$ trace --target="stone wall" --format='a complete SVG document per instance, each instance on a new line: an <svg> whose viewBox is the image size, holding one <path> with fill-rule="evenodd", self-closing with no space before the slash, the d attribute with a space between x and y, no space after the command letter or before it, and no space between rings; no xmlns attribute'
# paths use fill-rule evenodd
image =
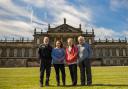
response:
<svg viewBox="0 0 128 89"><path fill-rule="evenodd" d="M110 57L106 58L103 58L102 60L102 64L106 66L128 66L128 58L126 57Z"/></svg>
<svg viewBox="0 0 128 89"><path fill-rule="evenodd" d="M39 61L40 60L29 58L25 58L27 59L23 58L24 59L20 58L22 59L16 59L10 58L6 59L8 58L4 59L0 59L0 67L39 67L40 66ZM93 58L91 61L91 65L94 66L128 66L128 58L124 57L120 57L119 59L119 57L115 58L116 57L112 58L114 57L107 57L109 58L97 59L94 60Z"/></svg>
<svg viewBox="0 0 128 89"><path fill-rule="evenodd" d="M26 60L28 59L0 59L0 67L26 67Z"/></svg>
<svg viewBox="0 0 128 89"><path fill-rule="evenodd" d="M39 66L39 62L34 60L30 61L29 59L15 59L11 58L13 59L10 58L8 59L0 59L0 67L32 67Z"/></svg>

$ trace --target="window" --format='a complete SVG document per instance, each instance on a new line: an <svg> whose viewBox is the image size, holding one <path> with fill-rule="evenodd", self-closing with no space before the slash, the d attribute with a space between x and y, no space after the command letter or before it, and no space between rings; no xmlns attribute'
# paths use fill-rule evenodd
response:
<svg viewBox="0 0 128 89"><path fill-rule="evenodd" d="M110 65L110 60L108 60L107 59L106 64Z"/></svg>
<svg viewBox="0 0 128 89"><path fill-rule="evenodd" d="M119 50L119 56L123 56L123 49L121 47Z"/></svg>
<svg viewBox="0 0 128 89"><path fill-rule="evenodd" d="M7 56L7 52L5 47L4 49L3 47L1 55L2 57L6 57Z"/></svg>
<svg viewBox="0 0 128 89"><path fill-rule="evenodd" d="M25 50L25 57L29 57L29 49L27 47Z"/></svg>
<svg viewBox="0 0 128 89"><path fill-rule="evenodd" d="M19 48L17 50L17 57L22 57L22 50L23 49Z"/></svg>
<svg viewBox="0 0 128 89"><path fill-rule="evenodd" d="M110 56L110 52L108 48L106 50L105 48L105 53L106 57Z"/></svg>
<svg viewBox="0 0 128 89"><path fill-rule="evenodd" d="M116 65L117 63L117 61L115 60L113 60L113 64Z"/></svg>
<svg viewBox="0 0 128 89"><path fill-rule="evenodd" d="M112 56L116 56L116 49L114 47L112 50Z"/></svg>
<svg viewBox="0 0 128 89"><path fill-rule="evenodd" d="M14 48L10 48L10 52L9 55L10 57L14 57Z"/></svg>
<svg viewBox="0 0 128 89"><path fill-rule="evenodd" d="M33 51L33 55L31 56L36 57L36 48L34 48Z"/></svg>

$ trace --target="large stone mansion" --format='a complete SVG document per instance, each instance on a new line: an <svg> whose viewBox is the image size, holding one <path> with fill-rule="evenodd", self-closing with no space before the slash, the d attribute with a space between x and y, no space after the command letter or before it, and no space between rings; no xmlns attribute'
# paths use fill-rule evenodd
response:
<svg viewBox="0 0 128 89"><path fill-rule="evenodd" d="M61 40L64 44L66 47L66 42L67 38L72 37L77 45L77 37L81 35L85 37L87 43L88 42L92 47L93 52L92 61L92 65L102 65L106 66L113 65L117 65L121 66L124 65L128 65L128 46L127 39L121 40L107 40L109 39L103 40L95 40L95 36L93 28L91 32L85 31L87 32L83 32L81 26L80 24L78 28L70 26L71 25L66 24L66 19L64 19L64 23L54 28L51 27L49 23L48 27L48 31L46 32L40 31L42 32L37 32L35 28L34 33L34 39L32 40L24 40L23 38L19 40L10 40L4 39L6 40L0 40L0 67L15 67L22 66L26 67L31 66L39 66L38 53L38 48L39 46L43 41L44 36L48 36L50 39L50 45L51 43L53 47L56 40Z"/></svg>

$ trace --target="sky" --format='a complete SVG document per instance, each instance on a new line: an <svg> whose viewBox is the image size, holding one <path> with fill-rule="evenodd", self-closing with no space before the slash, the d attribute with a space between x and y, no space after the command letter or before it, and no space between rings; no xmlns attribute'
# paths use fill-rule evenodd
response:
<svg viewBox="0 0 128 89"><path fill-rule="evenodd" d="M41 29L45 32L47 31L48 25L50 23L52 28L53 27L63 24L63 19L66 18L67 24L78 28L80 23L82 26L82 31L87 31L85 30L91 31L93 27L95 34L95 39L105 39L107 38L111 40L112 38L116 40L117 39L123 39L128 38L128 0L0 0L0 39L5 39L5 38L9 39L13 39L13 37L16 39L21 39L19 38L24 37L26 39L33 39L33 36L34 28L37 28L37 31L40 31Z"/></svg>

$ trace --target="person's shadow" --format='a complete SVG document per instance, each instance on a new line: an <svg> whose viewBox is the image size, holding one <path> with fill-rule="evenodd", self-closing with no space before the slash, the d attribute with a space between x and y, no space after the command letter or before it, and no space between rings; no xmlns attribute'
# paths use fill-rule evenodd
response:
<svg viewBox="0 0 128 89"><path fill-rule="evenodd" d="M76 86L68 85L63 86L63 85L58 86L54 85L50 85L47 87L84 87L88 86L88 87L101 86L107 86L114 87L118 86L123 87L128 87L128 84L95 84L82 86L78 84Z"/></svg>
<svg viewBox="0 0 128 89"><path fill-rule="evenodd" d="M128 84L93 84L90 86L128 86Z"/></svg>

